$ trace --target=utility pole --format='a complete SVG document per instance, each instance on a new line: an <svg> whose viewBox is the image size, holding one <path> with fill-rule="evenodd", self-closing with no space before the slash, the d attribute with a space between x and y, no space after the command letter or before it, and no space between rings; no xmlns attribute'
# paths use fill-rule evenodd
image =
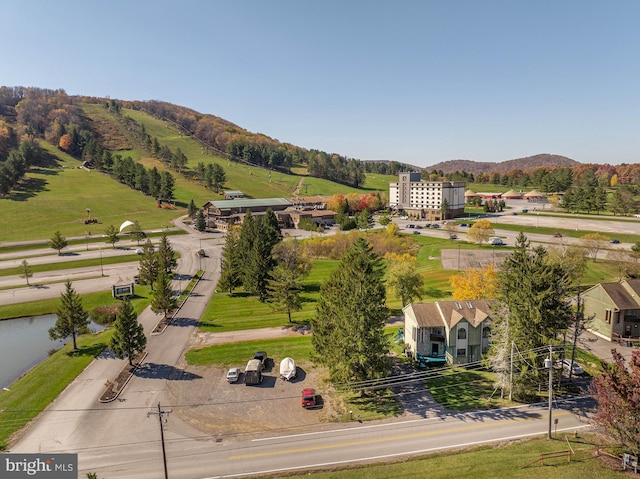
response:
<svg viewBox="0 0 640 479"><path fill-rule="evenodd" d="M159 419L161 439L163 459L164 474L164 478L168 479L168 475L166 453L164 437L163 422L166 422L167 418L163 416L170 414L173 410L165 410L167 411L161 409L160 403L158 403L158 412L148 412L147 417L154 414L157 414Z"/></svg>
<svg viewBox="0 0 640 479"><path fill-rule="evenodd" d="M511 342L510 364L510 368L509 389L509 401L513 400L512 399L513 379L513 367L514 345L514 341Z"/></svg>
<svg viewBox="0 0 640 479"><path fill-rule="evenodd" d="M549 347L549 359L545 360L545 364L548 360L549 378L548 399L549 403L548 406L549 412L548 439L552 439L552 410L553 388L553 360L552 356L553 352L553 347L551 344Z"/></svg>

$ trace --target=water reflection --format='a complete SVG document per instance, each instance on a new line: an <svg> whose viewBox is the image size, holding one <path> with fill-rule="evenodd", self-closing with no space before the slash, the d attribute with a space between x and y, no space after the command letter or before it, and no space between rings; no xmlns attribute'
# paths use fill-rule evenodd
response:
<svg viewBox="0 0 640 479"><path fill-rule="evenodd" d="M56 315L52 314L41 316L0 321L0 388L7 387L27 371L43 360L47 358L50 350L59 348L68 341L57 340L52 342L49 338L48 330L55 325ZM90 329L96 332L105 328L101 326L91 322Z"/></svg>

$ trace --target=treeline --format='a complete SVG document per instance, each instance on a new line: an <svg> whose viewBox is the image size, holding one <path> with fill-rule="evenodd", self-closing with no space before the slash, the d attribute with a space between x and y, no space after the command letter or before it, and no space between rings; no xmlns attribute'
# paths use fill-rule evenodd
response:
<svg viewBox="0 0 640 479"><path fill-rule="evenodd" d="M640 164L602 165L591 165L572 167L550 168L543 167L527 170L512 170L506 173L481 173L475 174L463 171L456 171L444 174L442 170L422 171L422 179L433 180L463 181L470 183L500 185L511 188L536 188L545 193L564 192L573 187L586 184L600 185L605 188L621 185L634 185L640 182Z"/></svg>
<svg viewBox="0 0 640 479"><path fill-rule="evenodd" d="M395 161L365 161L364 164L366 173L371 173L387 175L397 175L401 172L406 172L417 171L417 168L413 166ZM439 175L443 177L443 174Z"/></svg>

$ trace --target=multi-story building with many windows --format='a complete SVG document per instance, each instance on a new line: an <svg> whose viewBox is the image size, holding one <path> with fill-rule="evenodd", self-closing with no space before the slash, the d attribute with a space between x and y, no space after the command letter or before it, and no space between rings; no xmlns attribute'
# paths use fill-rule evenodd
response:
<svg viewBox="0 0 640 479"><path fill-rule="evenodd" d="M391 208L398 210L404 210L409 216L434 221L450 218L460 215L464 212L465 200L465 182L437 181L423 181L420 177L420 173L412 172L399 173L399 182L390 183L389 203ZM447 214L443 215L443 201L446 205Z"/></svg>

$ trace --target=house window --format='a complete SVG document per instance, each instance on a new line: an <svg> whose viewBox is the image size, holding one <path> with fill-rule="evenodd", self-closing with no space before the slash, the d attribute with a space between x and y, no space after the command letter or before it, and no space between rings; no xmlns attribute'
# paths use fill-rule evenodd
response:
<svg viewBox="0 0 640 479"><path fill-rule="evenodd" d="M413 326L415 327L412 327L412 339L417 340L417 327Z"/></svg>
<svg viewBox="0 0 640 479"><path fill-rule="evenodd" d="M484 327L482 331L482 337L484 338L488 338L490 337L491 329L488 327Z"/></svg>
<svg viewBox="0 0 640 479"><path fill-rule="evenodd" d="M462 340L466 339L467 338L466 329L464 328L459 328L457 334L457 339Z"/></svg>
<svg viewBox="0 0 640 479"><path fill-rule="evenodd" d="M457 349L456 352L457 357L465 357L466 355L466 348L459 348L461 349Z"/></svg>
<svg viewBox="0 0 640 479"><path fill-rule="evenodd" d="M612 311L609 309L608 308L605 312L605 320L607 324L611 324Z"/></svg>

